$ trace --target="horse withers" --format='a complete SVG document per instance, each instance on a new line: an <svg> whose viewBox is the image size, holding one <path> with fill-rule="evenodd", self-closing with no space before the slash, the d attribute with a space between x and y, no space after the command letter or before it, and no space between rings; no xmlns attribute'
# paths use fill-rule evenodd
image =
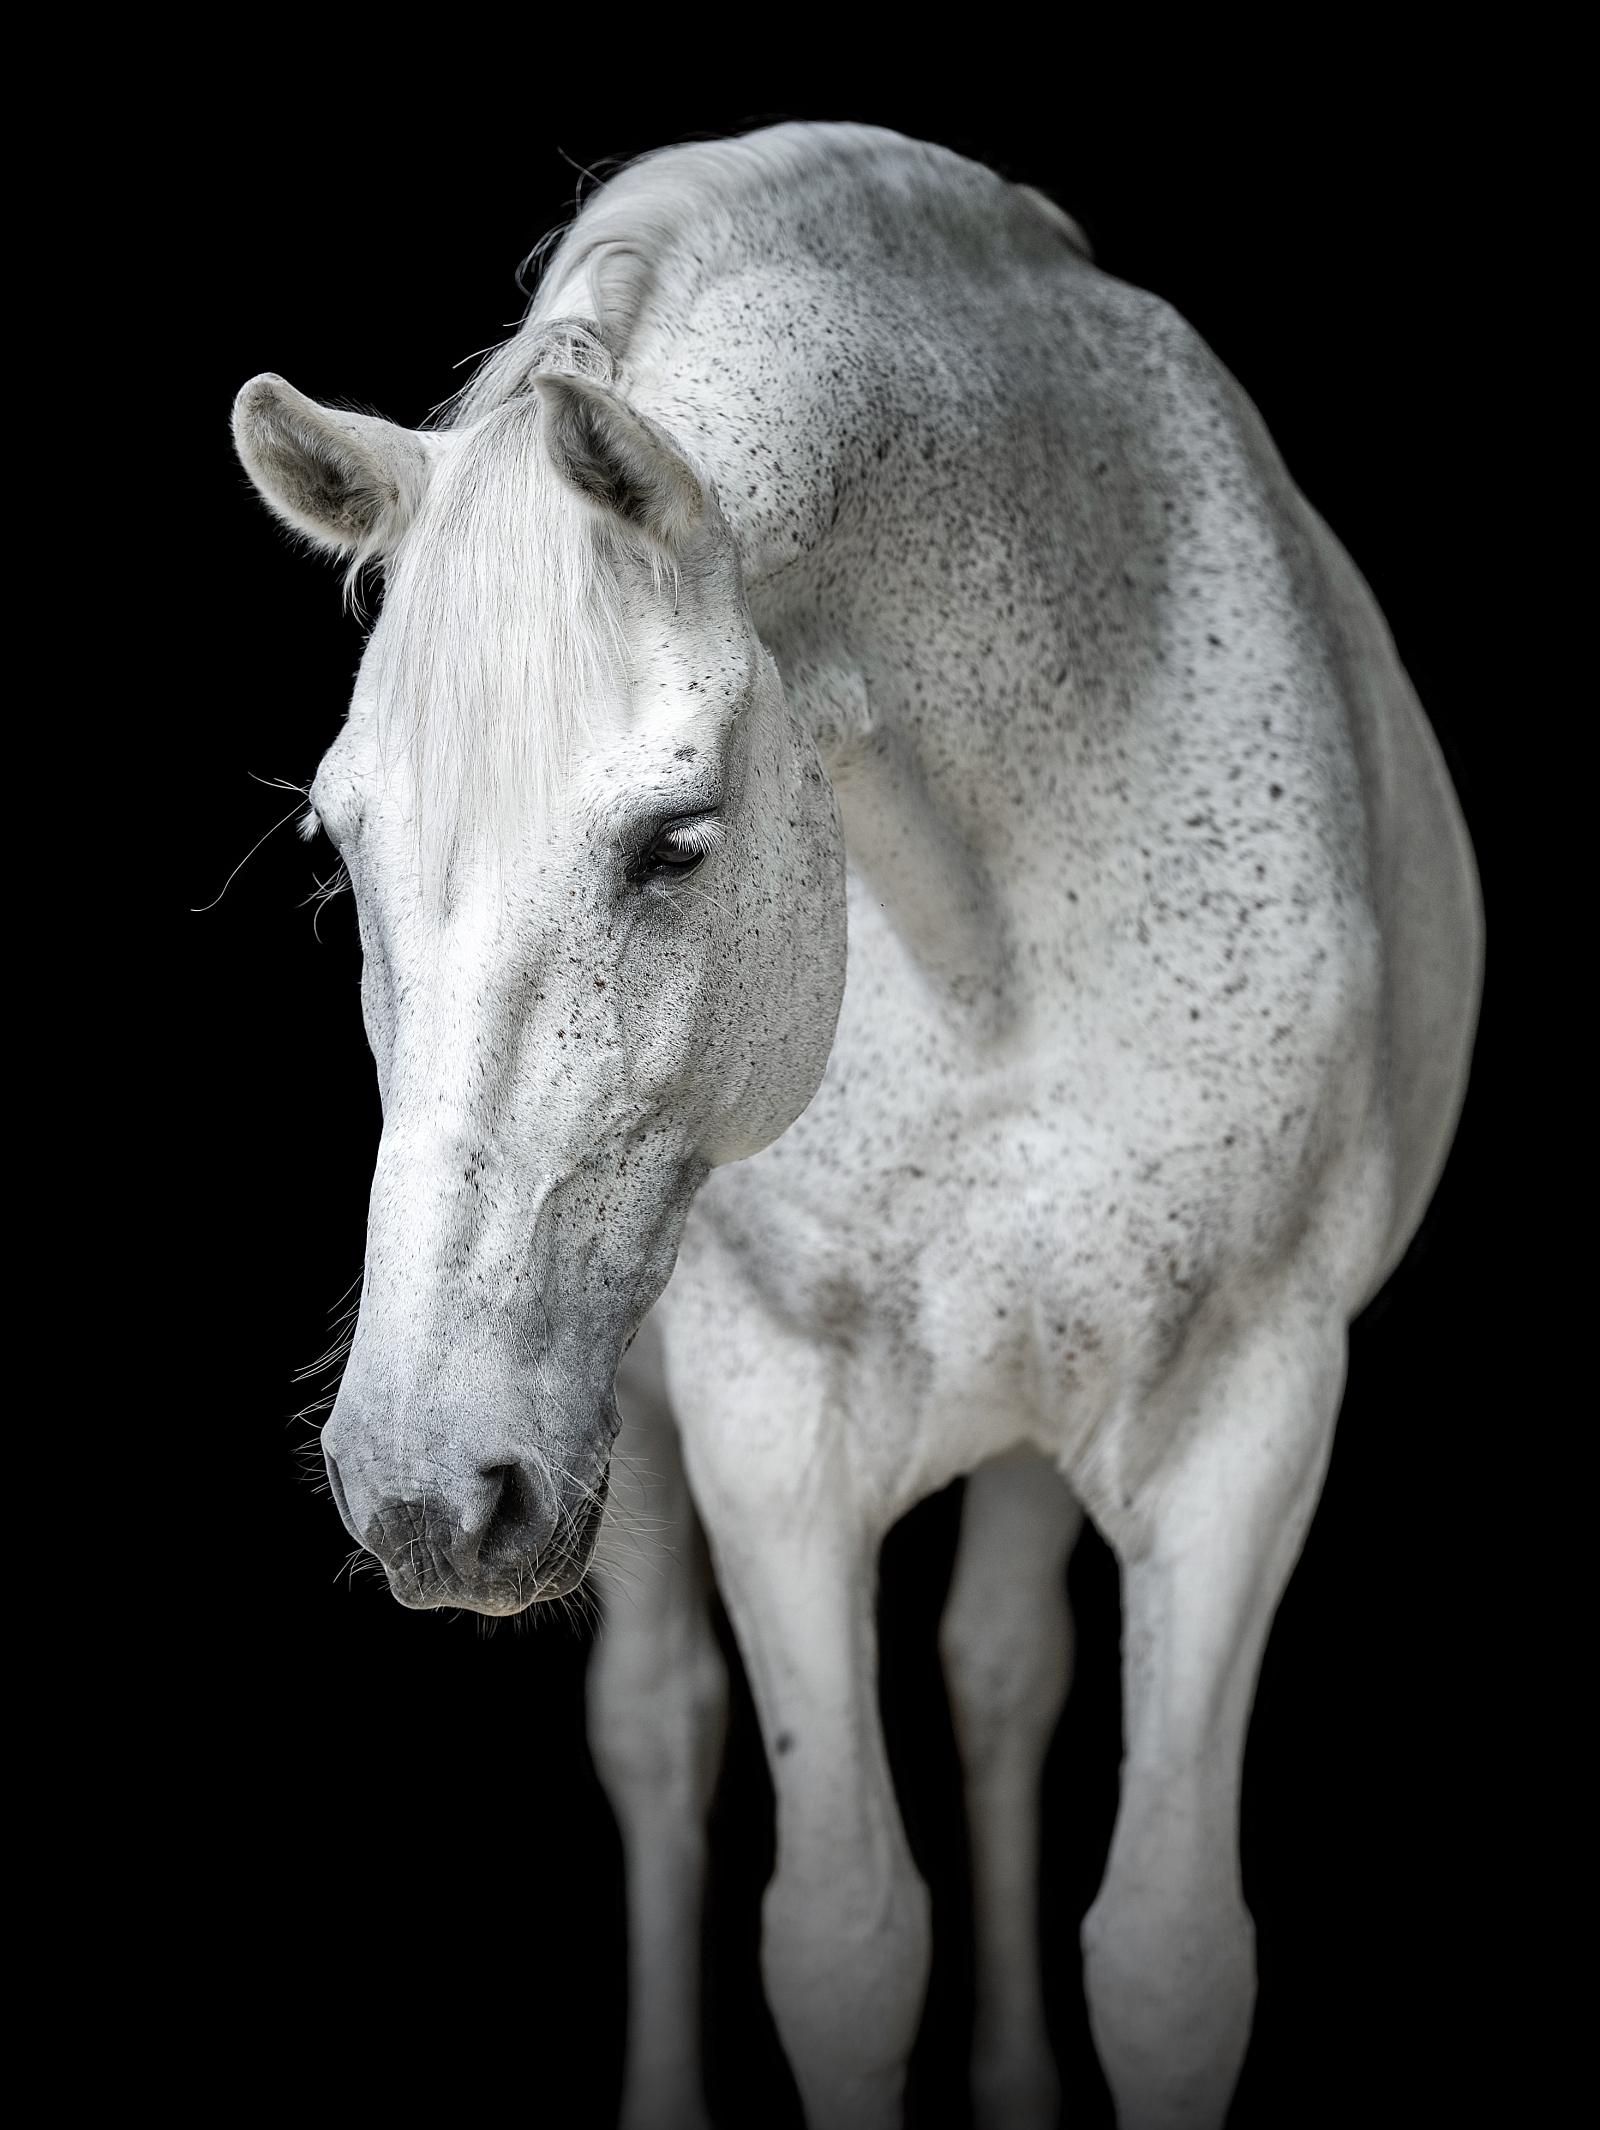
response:
<svg viewBox="0 0 1600 2130"><path fill-rule="evenodd" d="M877 1711L874 1593L881 1538L918 1499L970 1474L941 1648L966 1775L978 1938L974 2105L987 2130L1054 2121L1035 1932L1038 1774L1071 1670L1062 1568L1086 1512L1116 1550L1123 1581L1125 1760L1112 1854L1082 1935L1091 2026L1125 2130L1220 2124L1249 2038L1255 1965L1236 1852L1240 1767L1260 1654L1320 1492L1344 1378L1346 1324L1396 1263L1436 1184L1465 1087L1479 986L1482 926L1470 849L1441 759L1369 592L1286 474L1252 406L1171 309L1099 272L1059 209L951 154L863 126L791 126L645 157L593 196L556 252L528 315L436 427L418 432L315 404L272 375L244 387L234 425L244 465L287 525L386 581L350 710L309 797L350 871L364 944L363 1004L385 1105L357 1334L323 1443L340 1514L404 1603L513 1613L595 1574L605 1615L590 1674L590 1733L628 1854L630 1952L628 2126L701 2125L696 1982L704 1826L726 1709L699 1530L749 1670L777 1796L778 1844L761 1945L766 1988L813 2130L878 2130L895 2122L929 1967L929 1909L896 1810Z"/></svg>

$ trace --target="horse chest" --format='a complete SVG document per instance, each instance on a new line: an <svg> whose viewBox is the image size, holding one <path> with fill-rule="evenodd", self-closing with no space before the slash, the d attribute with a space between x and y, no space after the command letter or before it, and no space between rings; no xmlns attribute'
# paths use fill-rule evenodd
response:
<svg viewBox="0 0 1600 2130"><path fill-rule="evenodd" d="M1360 1059L1350 1005L1352 962L1331 922L1309 928L1285 964L1264 1025L1259 994L1204 1040L1152 957L1144 983L1078 954L1073 978L1052 970L1045 999L1008 1041L969 1043L916 968L871 888L851 877L850 974L829 1070L811 1107L776 1145L709 1178L691 1221L682 1277L697 1278L696 1229L739 1274L752 1340L778 1322L828 1354L835 1400L883 1488L917 1491L1024 1436L1069 1462L1131 1383L1148 1383L1174 1360L1201 1305L1231 1279L1249 1278L1306 1195L1306 1164ZM1285 1021L1290 994L1321 970L1321 990Z"/></svg>

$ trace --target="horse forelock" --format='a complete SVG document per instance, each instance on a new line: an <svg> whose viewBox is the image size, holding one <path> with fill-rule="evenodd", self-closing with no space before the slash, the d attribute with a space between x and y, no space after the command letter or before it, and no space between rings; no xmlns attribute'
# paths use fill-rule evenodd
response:
<svg viewBox="0 0 1600 2130"><path fill-rule="evenodd" d="M373 640L379 748L387 772L404 766L425 891L437 892L464 851L505 855L559 802L607 704L618 699L626 678L620 588L623 544L557 475L542 442L538 398L523 393L456 433L457 445L440 467L424 508L391 562L382 620Z"/></svg>

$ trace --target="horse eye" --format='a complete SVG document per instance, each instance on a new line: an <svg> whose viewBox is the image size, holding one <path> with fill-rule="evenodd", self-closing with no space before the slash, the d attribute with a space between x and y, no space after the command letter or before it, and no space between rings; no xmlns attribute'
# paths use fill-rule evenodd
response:
<svg viewBox="0 0 1600 2130"><path fill-rule="evenodd" d="M691 843L681 831L673 830L661 836L652 848L651 857L657 862L682 869L698 864L705 854L704 848Z"/></svg>
<svg viewBox="0 0 1600 2130"><path fill-rule="evenodd" d="M659 834L649 852L649 864L686 872L697 866L721 839L721 829L714 819L704 818L671 824Z"/></svg>

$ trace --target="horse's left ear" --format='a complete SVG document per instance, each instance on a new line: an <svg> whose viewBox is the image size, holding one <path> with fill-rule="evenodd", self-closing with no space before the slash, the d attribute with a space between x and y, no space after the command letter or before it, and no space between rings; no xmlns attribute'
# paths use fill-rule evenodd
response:
<svg viewBox="0 0 1600 2130"><path fill-rule="evenodd" d="M663 549L677 548L694 533L705 515L707 497L700 479L668 439L615 392L594 381L567 373L540 372L532 378L544 401L546 440L558 472L593 503L617 515Z"/></svg>

